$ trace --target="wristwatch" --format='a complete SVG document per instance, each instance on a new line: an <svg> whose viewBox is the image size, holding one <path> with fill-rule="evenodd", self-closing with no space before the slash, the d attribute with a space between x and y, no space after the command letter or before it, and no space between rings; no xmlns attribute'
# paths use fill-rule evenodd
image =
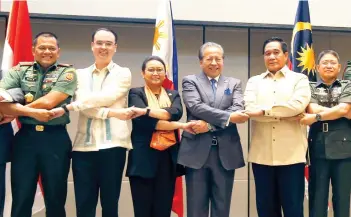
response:
<svg viewBox="0 0 351 217"><path fill-rule="evenodd" d="M208 130L211 132L213 131L213 126L212 128L211 124L207 123Z"/></svg>
<svg viewBox="0 0 351 217"><path fill-rule="evenodd" d="M148 116L149 116L150 110L151 109L147 108L146 111L145 115Z"/></svg>
<svg viewBox="0 0 351 217"><path fill-rule="evenodd" d="M67 104L65 104L60 107L63 108L65 112L65 113L69 113L69 111L67 107Z"/></svg>
<svg viewBox="0 0 351 217"><path fill-rule="evenodd" d="M318 121L322 121L322 118L320 114L316 114L315 119Z"/></svg>

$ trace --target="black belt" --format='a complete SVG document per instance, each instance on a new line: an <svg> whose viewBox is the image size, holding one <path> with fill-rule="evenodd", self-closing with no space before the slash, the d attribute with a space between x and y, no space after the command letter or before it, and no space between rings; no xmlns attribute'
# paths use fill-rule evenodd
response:
<svg viewBox="0 0 351 217"><path fill-rule="evenodd" d="M40 132L46 131L45 132L58 130L62 129L66 129L66 125L42 125L26 124L22 124L20 129L33 131Z"/></svg>
<svg viewBox="0 0 351 217"><path fill-rule="evenodd" d="M314 123L311 127L311 131L312 130L316 132L326 132L338 130L351 128L351 121L345 118L336 120L328 121L323 121Z"/></svg>
<svg viewBox="0 0 351 217"><path fill-rule="evenodd" d="M218 140L216 136L213 136L212 139L212 145L215 145L213 146L218 145Z"/></svg>

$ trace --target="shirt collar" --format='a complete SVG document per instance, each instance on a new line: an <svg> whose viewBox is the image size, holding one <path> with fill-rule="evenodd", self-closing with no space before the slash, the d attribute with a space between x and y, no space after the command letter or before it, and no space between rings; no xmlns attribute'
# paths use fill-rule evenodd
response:
<svg viewBox="0 0 351 217"><path fill-rule="evenodd" d="M286 65L281 69L276 73L276 74L280 72L284 77L285 77L288 72L290 71L288 67ZM267 68L266 72L263 73L263 78L264 78L268 75L273 75L270 71L269 72Z"/></svg>
<svg viewBox="0 0 351 217"><path fill-rule="evenodd" d="M112 60L107 66L100 70L96 68L96 63L94 63L93 68L93 73L97 72L95 73L102 72L106 72L104 73L111 71L114 65L114 63Z"/></svg>
<svg viewBox="0 0 351 217"><path fill-rule="evenodd" d="M49 66L45 71L43 68L36 60L33 65L33 68L40 71L45 72L50 71L52 69L56 68L58 64L58 62L55 62L53 65Z"/></svg>
<svg viewBox="0 0 351 217"><path fill-rule="evenodd" d="M212 78L208 76L207 77L209 80L210 81L213 79L215 79L217 83L218 83L218 82L220 75L216 76L218 77Z"/></svg>
<svg viewBox="0 0 351 217"><path fill-rule="evenodd" d="M316 85L316 87L324 86L328 86L330 85L325 84L322 79L318 78ZM341 86L341 83L339 79L336 79L330 86L331 87L336 86L334 85Z"/></svg>

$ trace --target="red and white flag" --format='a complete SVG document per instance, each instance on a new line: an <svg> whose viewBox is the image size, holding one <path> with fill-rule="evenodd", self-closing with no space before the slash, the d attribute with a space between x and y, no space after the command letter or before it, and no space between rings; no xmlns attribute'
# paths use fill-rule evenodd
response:
<svg viewBox="0 0 351 217"><path fill-rule="evenodd" d="M172 9L170 0L160 0L157 17L156 20L152 55L159 56L165 61L166 67L167 76L163 84L164 88L178 90L178 69L177 50L175 37L175 33L173 23ZM177 177L172 207L172 211L178 215L178 217L183 217L184 213L183 196L183 182L182 177Z"/></svg>
<svg viewBox="0 0 351 217"><path fill-rule="evenodd" d="M4 45L3 57L2 62L1 68L4 74L12 67L16 65L20 62L33 61L32 48L32 33L31 29L29 13L27 4L27 0L22 0L20 1L13 1L12 7L10 11L7 28L6 37ZM12 200L10 182L10 163L8 163L6 173L6 193L4 213L4 217L10 217L11 209L11 204ZM40 188L38 188L35 199L35 202L33 206L33 213L38 212L44 208L44 203ZM13 121L12 125L15 134L18 130L17 122Z"/></svg>

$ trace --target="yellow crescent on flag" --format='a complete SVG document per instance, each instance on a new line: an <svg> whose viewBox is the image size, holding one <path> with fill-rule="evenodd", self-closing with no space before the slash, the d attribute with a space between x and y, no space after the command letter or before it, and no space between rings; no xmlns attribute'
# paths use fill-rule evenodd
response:
<svg viewBox="0 0 351 217"><path fill-rule="evenodd" d="M312 28L311 23L307 22L297 22L294 27L293 32L291 43L291 50L293 50L293 45L295 37L297 33L297 32L305 30L309 30L312 31ZM292 55L293 57L293 53L292 51Z"/></svg>
<svg viewBox="0 0 351 217"><path fill-rule="evenodd" d="M298 67L302 67L301 73L302 72L307 71L306 75L308 75L312 72L314 75L315 65L315 56L314 52L313 45L309 46L308 42L306 44L300 47L301 48L301 52L296 52L298 53L300 57L296 58L300 62L298 66ZM294 42L296 34L300 31L307 30L313 31L312 30L312 28L311 23L307 22L297 22L294 27L293 32L291 43L291 55L294 59L294 51L293 53L294 47Z"/></svg>

